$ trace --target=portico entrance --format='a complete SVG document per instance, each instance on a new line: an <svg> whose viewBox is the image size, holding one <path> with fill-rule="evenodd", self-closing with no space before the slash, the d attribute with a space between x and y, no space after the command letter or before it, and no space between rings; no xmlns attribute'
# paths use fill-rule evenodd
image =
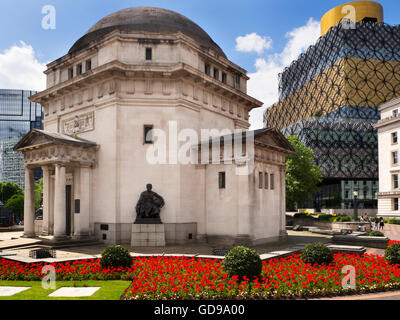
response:
<svg viewBox="0 0 400 320"><path fill-rule="evenodd" d="M92 169L95 165L97 145L93 142L61 134L46 132L42 130L32 129L13 149L24 154L25 176L24 221L24 237L36 237L34 224L35 216L33 171L35 167L41 167L43 171L43 218L41 235L51 235L57 240L72 236L76 238L90 237L90 216L91 212L90 199L92 191L91 182Z"/></svg>

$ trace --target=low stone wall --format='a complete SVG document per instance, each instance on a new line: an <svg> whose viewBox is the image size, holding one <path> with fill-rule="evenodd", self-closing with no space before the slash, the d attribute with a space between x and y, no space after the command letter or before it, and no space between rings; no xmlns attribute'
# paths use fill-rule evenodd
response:
<svg viewBox="0 0 400 320"><path fill-rule="evenodd" d="M367 222L337 222L321 221L317 219L313 218L293 218L293 225L308 226L322 229L339 230L337 231L343 230L358 231L358 227L361 226L365 226L366 230L367 231L371 231L371 224Z"/></svg>
<svg viewBox="0 0 400 320"><path fill-rule="evenodd" d="M362 246L370 248L386 249L388 245L389 239L385 237L376 237L360 236L356 236L346 235L348 236L340 235L336 235L332 237L332 242L336 244L340 244L358 246Z"/></svg>
<svg viewBox="0 0 400 320"><path fill-rule="evenodd" d="M131 244L132 228L132 223L95 223L95 238L107 244ZM166 244L189 244L197 241L197 223L164 223L165 231L165 240Z"/></svg>
<svg viewBox="0 0 400 320"><path fill-rule="evenodd" d="M321 213L324 214L329 214L344 215L353 216L354 214L354 210L352 209L321 209ZM371 217L376 217L378 213L378 209L362 209L358 208L358 214L363 216L366 214ZM301 212L307 211L313 214L316 213L316 209L300 209L299 208L298 213L303 213Z"/></svg>

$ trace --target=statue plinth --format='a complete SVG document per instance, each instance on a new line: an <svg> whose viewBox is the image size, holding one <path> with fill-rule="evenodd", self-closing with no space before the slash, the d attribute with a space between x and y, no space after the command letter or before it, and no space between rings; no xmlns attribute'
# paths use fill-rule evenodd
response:
<svg viewBox="0 0 400 320"><path fill-rule="evenodd" d="M159 217L157 218L137 218L134 223L135 224L163 224L160 218Z"/></svg>
<svg viewBox="0 0 400 320"><path fill-rule="evenodd" d="M164 224L132 224L131 245L133 247L165 247L165 233Z"/></svg>

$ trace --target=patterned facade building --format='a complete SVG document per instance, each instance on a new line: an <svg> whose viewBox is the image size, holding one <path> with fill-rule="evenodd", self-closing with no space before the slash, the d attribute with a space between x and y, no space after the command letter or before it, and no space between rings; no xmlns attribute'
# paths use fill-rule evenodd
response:
<svg viewBox="0 0 400 320"><path fill-rule="evenodd" d="M36 91L4 89L0 89L0 181L11 182L16 183L24 188L24 178L23 155L13 150L14 145L28 132L33 128L42 129L44 124L42 124L43 114L41 105L30 101L29 97L37 92ZM39 180L42 174L40 169L35 170L35 180Z"/></svg>
<svg viewBox="0 0 400 320"><path fill-rule="evenodd" d="M358 191L358 197L361 202L361 208L377 208L376 194L378 190L378 146L377 133L374 126L380 118L379 105L399 96L400 90L400 27L380 23L383 11L376 9L376 16L358 17L357 22L343 21L334 25L326 32L327 25L321 25L323 36L280 75L279 82L280 101L266 111L264 121L266 126L279 128L285 135L298 135L305 145L313 149L316 164L320 165L324 179L317 194L303 205L327 208L351 208L353 204L354 191ZM349 3L357 8L358 2L362 6L366 1ZM378 3L368 2L377 8L381 8Z"/></svg>

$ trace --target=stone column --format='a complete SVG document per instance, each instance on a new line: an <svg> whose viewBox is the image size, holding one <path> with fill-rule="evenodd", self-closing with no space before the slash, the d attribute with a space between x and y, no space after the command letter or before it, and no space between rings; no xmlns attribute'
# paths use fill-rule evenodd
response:
<svg viewBox="0 0 400 320"><path fill-rule="evenodd" d="M80 208L80 198L81 200L80 191L80 176L81 172L79 167L76 167L73 174L74 176L73 180L74 184L74 204L75 202L74 209L74 237L79 238L81 234L81 228L80 215L81 217ZM79 202L79 207L77 206L77 202Z"/></svg>
<svg viewBox="0 0 400 320"><path fill-rule="evenodd" d="M279 170L280 174L280 181L279 185L280 189L280 236L285 238L287 237L286 224L286 169L284 164Z"/></svg>
<svg viewBox="0 0 400 320"><path fill-rule="evenodd" d="M54 238L64 238L66 235L66 176L65 178L66 169L65 164L59 163L55 165L55 182L54 205Z"/></svg>
<svg viewBox="0 0 400 320"><path fill-rule="evenodd" d="M35 222L35 214L34 191L34 172L33 168L25 167L25 180L24 203L24 237L34 237L35 235L34 220Z"/></svg>
<svg viewBox="0 0 400 320"><path fill-rule="evenodd" d="M80 223L80 237L88 237L90 234L90 225L89 227L90 219L90 208L91 186L90 180L91 172L91 168L88 166L82 166L80 169L80 215L79 219Z"/></svg>
<svg viewBox="0 0 400 320"><path fill-rule="evenodd" d="M42 235L49 235L50 228L49 223L50 225L50 167L48 166L42 166L43 176L43 214L42 231Z"/></svg>

